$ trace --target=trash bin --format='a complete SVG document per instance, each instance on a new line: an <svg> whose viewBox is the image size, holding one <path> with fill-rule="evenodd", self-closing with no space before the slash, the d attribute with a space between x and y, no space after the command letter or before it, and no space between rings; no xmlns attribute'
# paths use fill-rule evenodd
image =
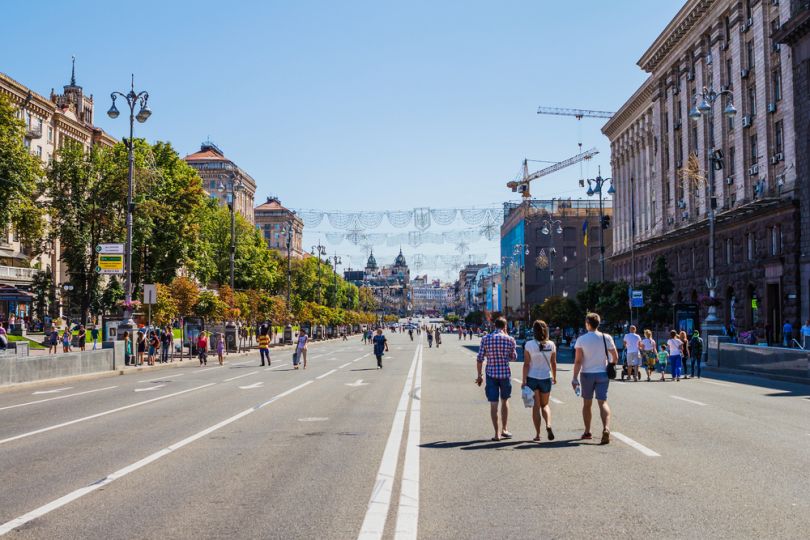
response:
<svg viewBox="0 0 810 540"><path fill-rule="evenodd" d="M284 329L283 338L283 342L286 344L292 343L292 326L289 324L287 324Z"/></svg>
<svg viewBox="0 0 810 540"><path fill-rule="evenodd" d="M224 329L225 340L225 344L227 352L237 352L237 329L236 325L232 322L227 322Z"/></svg>

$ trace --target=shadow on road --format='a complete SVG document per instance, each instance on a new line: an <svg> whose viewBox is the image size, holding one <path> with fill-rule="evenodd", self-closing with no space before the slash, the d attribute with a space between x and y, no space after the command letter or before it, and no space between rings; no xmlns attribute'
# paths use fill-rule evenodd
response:
<svg viewBox="0 0 810 540"><path fill-rule="evenodd" d="M522 443L522 441L507 440L497 441L493 441L489 439L479 439L481 440L461 441L439 441L423 444L419 447L433 449L449 449L458 448L462 450L479 450L496 449L514 446Z"/></svg>
<svg viewBox="0 0 810 540"><path fill-rule="evenodd" d="M355 369L349 370L353 372L364 371L375 371L378 369L376 368L357 368L359 369Z"/></svg>
<svg viewBox="0 0 810 540"><path fill-rule="evenodd" d="M753 374L729 373L709 368L704 368L703 373L704 377L712 381L725 382L730 382L755 386L775 390L771 393L763 394L767 397L803 397L810 400L810 385L804 383L780 381Z"/></svg>

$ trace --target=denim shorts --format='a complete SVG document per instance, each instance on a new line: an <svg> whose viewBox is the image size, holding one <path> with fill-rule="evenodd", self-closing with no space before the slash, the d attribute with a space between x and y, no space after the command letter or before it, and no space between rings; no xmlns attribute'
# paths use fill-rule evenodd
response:
<svg viewBox="0 0 810 540"><path fill-rule="evenodd" d="M511 378L497 379L486 375L485 392L486 397L489 402L498 402L499 400L505 400L511 398L512 387Z"/></svg>
<svg viewBox="0 0 810 540"><path fill-rule="evenodd" d="M533 391L539 391L542 393L550 393L552 386L552 378L544 379L538 379L530 377L527 377L526 383L529 388Z"/></svg>
<svg viewBox="0 0 810 540"><path fill-rule="evenodd" d="M606 372L601 373L580 373L580 381L582 394L582 398L588 400L592 400L595 394L597 400L606 401L608 391L609 379Z"/></svg>

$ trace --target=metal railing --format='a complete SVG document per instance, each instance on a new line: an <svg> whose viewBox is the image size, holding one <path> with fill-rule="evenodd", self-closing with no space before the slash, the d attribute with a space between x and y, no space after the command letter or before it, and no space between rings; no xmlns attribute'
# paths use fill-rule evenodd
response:
<svg viewBox="0 0 810 540"><path fill-rule="evenodd" d="M39 271L39 270L33 268L0 266L0 278L11 279L23 281L31 281Z"/></svg>

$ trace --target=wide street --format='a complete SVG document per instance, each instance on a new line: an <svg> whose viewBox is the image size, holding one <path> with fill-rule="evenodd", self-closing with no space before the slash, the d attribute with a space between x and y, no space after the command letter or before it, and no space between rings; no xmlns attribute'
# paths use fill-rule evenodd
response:
<svg viewBox="0 0 810 540"><path fill-rule="evenodd" d="M799 538L810 525L808 387L730 377L674 382L614 383L608 396L614 412L614 440L608 447L578 440L581 430L580 404L570 387L570 350L562 351L559 382L552 392L555 442L531 443L530 416L515 391L510 424L515 440L493 442L483 391L474 385L476 341L463 341L446 334L441 349L429 348L400 334L389 334L391 349L380 372L369 349L355 336L349 341L312 344L308 370L292 370L286 351L275 351L272 368L259 368L256 354L233 358L223 367L186 361L174 368L85 381L28 387L0 394L2 477L0 481L0 533L20 538L378 538L573 538L589 536L644 538ZM513 364L513 377L519 377L521 364Z"/></svg>

